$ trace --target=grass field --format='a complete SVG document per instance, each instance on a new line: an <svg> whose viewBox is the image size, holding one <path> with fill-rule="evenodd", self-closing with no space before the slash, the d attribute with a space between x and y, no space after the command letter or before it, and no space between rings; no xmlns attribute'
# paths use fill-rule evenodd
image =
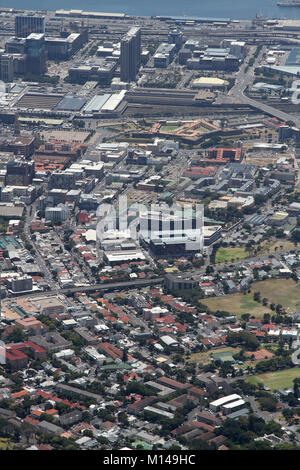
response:
<svg viewBox="0 0 300 470"><path fill-rule="evenodd" d="M207 364L211 362L210 356L212 352L217 353L222 353L231 352L232 354L233 355L238 353L239 352L241 348L225 347L223 348L219 348L212 351L208 351L191 354L189 359L188 362L198 363Z"/></svg>
<svg viewBox="0 0 300 470"><path fill-rule="evenodd" d="M4 438L0 438L0 451L3 450L11 450L13 449L13 445L9 440L9 439Z"/></svg>
<svg viewBox="0 0 300 470"><path fill-rule="evenodd" d="M261 245L262 249L258 252L261 254L265 254L283 251L287 251L295 249L295 245L291 241L285 240L271 241L265 240Z"/></svg>
<svg viewBox="0 0 300 470"><path fill-rule="evenodd" d="M293 311L300 308L300 286L291 279L272 279L253 283L251 289L251 293L246 295L238 293L219 297L215 297L201 300L201 303L205 304L212 311L223 310L236 315L239 317L246 312L258 318L263 317L263 313L273 313L268 306L264 307L262 304L253 300L253 292L260 292L262 298L267 298L270 303L281 304L285 309Z"/></svg>
<svg viewBox="0 0 300 470"><path fill-rule="evenodd" d="M172 132L178 129L180 127L177 125L170 125L168 126L163 126L161 129L161 131L166 132Z"/></svg>
<svg viewBox="0 0 300 470"><path fill-rule="evenodd" d="M205 299L201 299L201 303L205 304L213 312L220 310L226 311L232 314L236 315L240 318L242 314L249 313L254 316L258 318L262 318L265 313L271 313L271 310L267 307L262 306L261 304L253 300L252 294L242 295L244 294L231 294L224 296Z"/></svg>
<svg viewBox="0 0 300 470"><path fill-rule="evenodd" d="M251 290L253 292L257 291L261 293L261 298L267 298L271 302L282 304L284 308L292 310L300 308L300 285L291 279L271 279L260 282L253 283Z"/></svg>
<svg viewBox="0 0 300 470"><path fill-rule="evenodd" d="M245 248L241 247L233 248L222 248L222 247L217 250L216 257L216 263L220 263L231 262L232 259L237 260L243 259L247 257L248 253L246 252Z"/></svg>
<svg viewBox="0 0 300 470"><path fill-rule="evenodd" d="M267 240L262 242L260 246L260 250L255 251L257 247L255 244L250 252L246 251L244 247L226 248L222 247L217 250L216 257L216 264L229 263L233 261L242 260L246 258L255 256L255 254L269 254L282 251L287 251L295 249L295 245L290 241L286 240L282 240L272 241Z"/></svg>
<svg viewBox="0 0 300 470"><path fill-rule="evenodd" d="M260 383L272 390L275 390L283 388L289 388L293 386L293 379L300 377L300 368L298 367L289 369L252 376L247 378L246 381L250 383L258 385Z"/></svg>

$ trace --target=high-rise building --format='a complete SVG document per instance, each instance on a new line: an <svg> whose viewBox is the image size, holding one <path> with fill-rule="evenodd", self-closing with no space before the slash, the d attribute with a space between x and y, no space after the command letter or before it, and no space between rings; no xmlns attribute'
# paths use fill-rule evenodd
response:
<svg viewBox="0 0 300 470"><path fill-rule="evenodd" d="M45 35L41 33L32 33L26 38L25 51L26 56L25 65L26 73L30 73L34 75L42 75L46 73L46 55L45 40Z"/></svg>
<svg viewBox="0 0 300 470"><path fill-rule="evenodd" d="M45 34L45 18L41 16L35 15L31 15L17 15L15 18L15 36L20 37L27 37L29 34L34 33Z"/></svg>
<svg viewBox="0 0 300 470"><path fill-rule="evenodd" d="M0 79L5 82L10 82L13 80L14 76L14 60L12 55L3 53L1 54L0 55Z"/></svg>
<svg viewBox="0 0 300 470"><path fill-rule="evenodd" d="M16 160L8 162L6 171L5 182L6 186L10 185L17 186L26 186L30 185L34 176L34 162L31 162L19 160Z"/></svg>
<svg viewBox="0 0 300 470"><path fill-rule="evenodd" d="M20 126L19 117L18 113L15 114L14 131L14 136L19 136L20 134Z"/></svg>
<svg viewBox="0 0 300 470"><path fill-rule="evenodd" d="M141 60L141 28L137 27L132 27L126 35L121 41L121 54L120 58L121 66L121 82L127 82L134 81L138 72L140 66Z"/></svg>
<svg viewBox="0 0 300 470"><path fill-rule="evenodd" d="M176 48L176 51L179 51L181 48L183 44L183 33L178 29L173 29L169 32L168 37L168 43L173 44L175 44Z"/></svg>

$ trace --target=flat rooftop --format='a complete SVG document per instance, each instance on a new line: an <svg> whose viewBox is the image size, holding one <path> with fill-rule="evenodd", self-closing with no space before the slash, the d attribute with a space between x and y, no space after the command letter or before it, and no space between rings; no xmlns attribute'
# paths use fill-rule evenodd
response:
<svg viewBox="0 0 300 470"><path fill-rule="evenodd" d="M70 96L66 96L57 104L56 108L57 110L74 111L79 111L85 104L87 99Z"/></svg>
<svg viewBox="0 0 300 470"><path fill-rule="evenodd" d="M22 96L20 100L16 102L15 107L21 108L34 109L46 109L51 110L63 99L63 95L53 95L41 94L27 93Z"/></svg>

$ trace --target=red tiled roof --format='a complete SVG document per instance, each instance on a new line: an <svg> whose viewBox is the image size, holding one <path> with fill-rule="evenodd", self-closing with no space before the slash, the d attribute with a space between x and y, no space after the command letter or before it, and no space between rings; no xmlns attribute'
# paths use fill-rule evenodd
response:
<svg viewBox="0 0 300 470"><path fill-rule="evenodd" d="M259 337L263 337L265 336L265 332L257 330L254 330L250 332L252 333L256 336Z"/></svg>
<svg viewBox="0 0 300 470"><path fill-rule="evenodd" d="M275 330L277 329L276 325L272 324L266 324L262 325L261 329L264 330Z"/></svg>
<svg viewBox="0 0 300 470"><path fill-rule="evenodd" d="M215 427L205 423L197 421L194 421L190 423L195 427L197 427L211 432L214 431Z"/></svg>
<svg viewBox="0 0 300 470"><path fill-rule="evenodd" d="M24 420L26 422L32 425L33 426L37 426L39 423L39 421L30 417L31 416L27 416Z"/></svg>
<svg viewBox="0 0 300 470"><path fill-rule="evenodd" d="M14 399L16 399L21 398L25 396L29 395L29 392L25 390L21 390L21 391L14 393L10 396Z"/></svg>
<svg viewBox="0 0 300 470"><path fill-rule="evenodd" d="M47 411L46 409L46 414L51 415L53 415L58 414L58 410L54 409L48 409Z"/></svg>
<svg viewBox="0 0 300 470"><path fill-rule="evenodd" d="M127 323L131 320L130 319L128 316L123 316L119 318L122 322Z"/></svg>
<svg viewBox="0 0 300 470"><path fill-rule="evenodd" d="M181 323L176 322L175 324L174 322L174 326L178 329L177 330L181 332L185 332L187 328L186 327L186 326L181 324Z"/></svg>

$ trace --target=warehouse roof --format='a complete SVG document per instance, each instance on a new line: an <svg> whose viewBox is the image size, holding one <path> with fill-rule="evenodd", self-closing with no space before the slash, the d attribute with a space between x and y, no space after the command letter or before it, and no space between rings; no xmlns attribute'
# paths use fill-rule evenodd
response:
<svg viewBox="0 0 300 470"><path fill-rule="evenodd" d="M241 398L241 396L237 394L231 394L233 395L229 395L216 400L210 403L210 405L216 406L220 406L225 405L225 404L236 400L240 400Z"/></svg>
<svg viewBox="0 0 300 470"><path fill-rule="evenodd" d="M61 110L74 111L78 111L83 107L86 102L87 101L83 98L79 98L71 96L66 96L66 97L62 99L56 107L56 109Z"/></svg>
<svg viewBox="0 0 300 470"><path fill-rule="evenodd" d="M22 217L24 209L24 207L9 205L7 203L4 205L0 205L0 216L7 217Z"/></svg>
<svg viewBox="0 0 300 470"><path fill-rule="evenodd" d="M95 95L86 105L83 111L87 113L99 111L102 107L107 101L111 96L111 94L104 94L102 95Z"/></svg>

